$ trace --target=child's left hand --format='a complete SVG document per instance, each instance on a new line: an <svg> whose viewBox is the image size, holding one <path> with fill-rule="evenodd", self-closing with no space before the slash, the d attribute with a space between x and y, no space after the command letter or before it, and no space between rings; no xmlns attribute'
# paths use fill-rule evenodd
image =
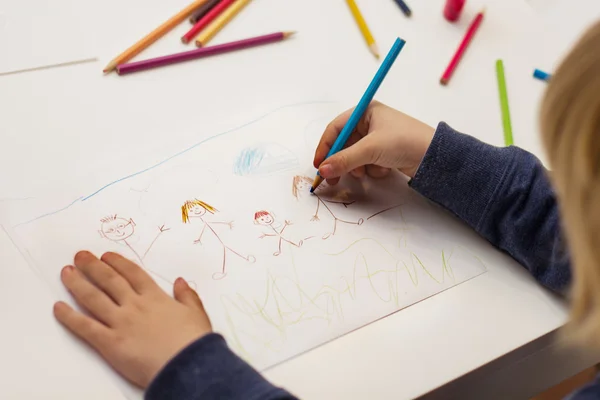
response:
<svg viewBox="0 0 600 400"><path fill-rule="evenodd" d="M63 302L57 302L54 306L54 314L60 323L91 346L122 375L142 388L146 388L166 363L189 344L212 331L211 323L197 294L180 277L174 284L174 299L168 296L141 267L119 255L108 252L99 259L89 252L83 251L75 255L75 266L66 266L61 273L61 279L80 306L92 316L84 315Z"/></svg>

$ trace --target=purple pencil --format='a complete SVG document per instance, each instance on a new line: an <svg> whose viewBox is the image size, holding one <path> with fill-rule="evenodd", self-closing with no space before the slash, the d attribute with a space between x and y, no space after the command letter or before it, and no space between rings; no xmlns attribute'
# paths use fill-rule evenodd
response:
<svg viewBox="0 0 600 400"><path fill-rule="evenodd" d="M123 75L159 67L191 60L248 48L280 41L285 40L291 36L296 32L279 32L270 34L208 47L204 47L194 50L131 63L117 65L116 70L119 75Z"/></svg>

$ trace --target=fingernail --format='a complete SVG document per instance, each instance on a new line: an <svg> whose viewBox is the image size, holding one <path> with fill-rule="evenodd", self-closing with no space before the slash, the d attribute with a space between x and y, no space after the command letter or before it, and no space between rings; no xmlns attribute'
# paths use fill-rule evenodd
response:
<svg viewBox="0 0 600 400"><path fill-rule="evenodd" d="M334 175L334 170L332 166L328 164L326 165L324 165L319 168L319 174L325 179L327 179L334 178L333 173Z"/></svg>
<svg viewBox="0 0 600 400"><path fill-rule="evenodd" d="M176 279L175 284L179 285L183 285L188 286L186 281L182 278L180 277Z"/></svg>
<svg viewBox="0 0 600 400"><path fill-rule="evenodd" d="M71 266L65 266L62 271L63 274L67 274L73 271L73 267Z"/></svg>

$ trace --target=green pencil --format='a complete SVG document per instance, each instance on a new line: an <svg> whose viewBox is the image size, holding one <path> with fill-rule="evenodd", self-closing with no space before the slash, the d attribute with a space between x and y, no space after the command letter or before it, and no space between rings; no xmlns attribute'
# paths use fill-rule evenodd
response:
<svg viewBox="0 0 600 400"><path fill-rule="evenodd" d="M496 67L498 86L500 101L503 125L505 145L508 146L513 145L513 139L511 122L506 85L503 61L499 58L496 62Z"/></svg>

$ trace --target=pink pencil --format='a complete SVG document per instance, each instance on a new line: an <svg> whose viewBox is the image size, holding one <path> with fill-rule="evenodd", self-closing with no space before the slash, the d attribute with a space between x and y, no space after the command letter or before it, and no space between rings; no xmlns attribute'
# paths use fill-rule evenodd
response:
<svg viewBox="0 0 600 400"><path fill-rule="evenodd" d="M131 63L118 65L116 70L119 75L123 75L163 66L195 59L219 54L243 49L276 42L284 40L291 36L296 32L278 32L270 34L246 39L219 45L201 48L194 50L175 54Z"/></svg>
<svg viewBox="0 0 600 400"><path fill-rule="evenodd" d="M188 43L196 37L200 31L201 31L207 26L220 14L225 10L232 4L234 0L223 0L213 8L205 15L199 20L195 24L181 39L184 44Z"/></svg>
<svg viewBox="0 0 600 400"><path fill-rule="evenodd" d="M485 10L482 10L476 17L470 26L467 32L455 54L451 61L440 80L440 82L443 86L447 84L458 65L463 55L467 49L474 36L478 29L483 19Z"/></svg>

